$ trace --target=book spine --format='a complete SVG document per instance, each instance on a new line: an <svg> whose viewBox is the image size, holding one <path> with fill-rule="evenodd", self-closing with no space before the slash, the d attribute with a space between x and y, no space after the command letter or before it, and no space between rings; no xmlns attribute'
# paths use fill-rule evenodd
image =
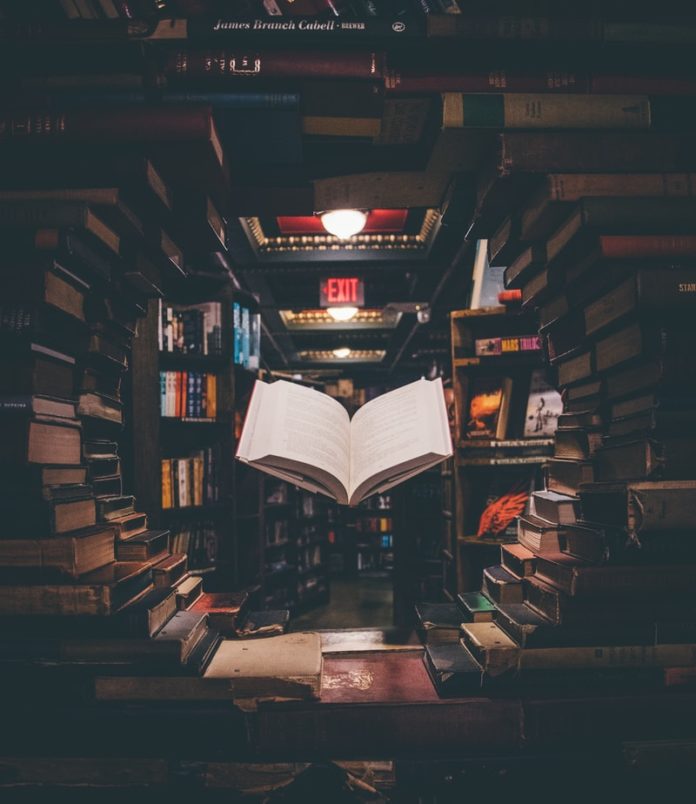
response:
<svg viewBox="0 0 696 804"><path fill-rule="evenodd" d="M355 52L306 52L299 54L294 51L267 51L215 49L197 50L186 49L175 52L169 57L164 67L164 74L168 77L207 77L214 79L246 80L264 78L325 78L330 77L375 80L382 78L384 55L375 51ZM258 107L245 108L263 108L267 105L259 103Z"/></svg>
<svg viewBox="0 0 696 804"><path fill-rule="evenodd" d="M296 110L300 106L300 93L288 92L226 92L214 93L206 92L172 91L165 92L153 98L150 94L143 92L101 92L79 91L81 92L60 93L52 92L52 100L55 104L57 97L63 108L68 108L92 105L103 107L126 105L152 104L156 107L161 104L181 104L207 105L223 109L247 110L278 109ZM37 97L37 102L41 101L44 97Z"/></svg>
<svg viewBox="0 0 696 804"><path fill-rule="evenodd" d="M419 74L410 72L407 66L402 70L389 68L385 70L385 90L389 94L457 92L466 93L556 93L583 93L589 91L589 78L573 72L550 71L533 75L516 75L504 70L494 70L487 73Z"/></svg>
<svg viewBox="0 0 696 804"><path fill-rule="evenodd" d="M649 128L651 124L651 110L649 98L641 96L607 95L603 96L581 95L513 94L477 94L445 93L443 101L443 127L448 128L573 128Z"/></svg>
<svg viewBox="0 0 696 804"><path fill-rule="evenodd" d="M205 375L200 372L196 372L195 377L195 411L194 415L199 418L204 417L203 404L203 383Z"/></svg>
<svg viewBox="0 0 696 804"><path fill-rule="evenodd" d="M189 418L193 418L197 416L196 407L196 376L197 372L190 371L186 373L186 393L185 416Z"/></svg>
<svg viewBox="0 0 696 804"><path fill-rule="evenodd" d="M432 37L447 36L455 36L460 39L524 41L550 41L554 42L577 41L602 41L604 37L604 24L602 20L585 20L541 17L502 16L488 17L464 15L452 16L434 14L428 17L427 34Z"/></svg>
<svg viewBox="0 0 696 804"><path fill-rule="evenodd" d="M627 489L627 523L629 532L638 534L642 532L687 529L691 526L693 519L693 511L696 504L696 487L669 488L663 483L652 487L641 485L629 485Z"/></svg>
<svg viewBox="0 0 696 804"><path fill-rule="evenodd" d="M612 171L641 172L664 172L681 171L696 166L696 159L692 153L690 138L677 135L657 133L605 131L589 133L585 132L566 131L553 136L543 132L510 132L498 135L497 174L503 176L518 172L543 173L572 171L577 172L605 172Z"/></svg>
<svg viewBox="0 0 696 804"><path fill-rule="evenodd" d="M161 504L163 509L168 509L172 507L172 496L171 473L171 459L162 459L161 464L161 471L162 475L161 479L162 489L162 497Z"/></svg>
<svg viewBox="0 0 696 804"><path fill-rule="evenodd" d="M140 23L135 25L126 19L114 20L95 20L73 19L63 21L9 22L3 23L0 27L0 40L4 41L15 40L24 40L46 42L64 42L125 41L139 33L143 36L151 26Z"/></svg>
<svg viewBox="0 0 696 804"><path fill-rule="evenodd" d="M111 109L103 106L97 113L94 109L70 109L63 111L39 110L22 114L10 115L0 118L0 140L29 140L133 142L208 140L212 123L210 106L178 105L173 104L158 107L132 105Z"/></svg>
<svg viewBox="0 0 696 804"><path fill-rule="evenodd" d="M607 235L599 237L599 243L601 256L610 259L640 258L645 259L664 257L669 258L692 257L696 256L696 236L650 235L637 235L611 236Z"/></svg>
<svg viewBox="0 0 696 804"><path fill-rule="evenodd" d="M685 644L665 644L657 645L573 647L553 648L536 648L518 652L518 667L522 669L569 668L588 668L635 667L640 666L673 667L692 665L696 644Z"/></svg>
<svg viewBox="0 0 696 804"><path fill-rule="evenodd" d="M309 17L293 17L289 18L255 18L245 19L223 18L206 19L202 18L188 20L187 39L228 40L246 36L256 39L265 38L273 42L301 40L315 42L351 41L355 43L374 38L399 40L420 39L424 33L423 20L415 17L393 19L369 17L360 20L335 18L328 19Z"/></svg>
<svg viewBox="0 0 696 804"><path fill-rule="evenodd" d="M4 413L25 412L32 412L34 408L34 401L32 396L27 395L25 396L0 396L0 414Z"/></svg>
<svg viewBox="0 0 696 804"><path fill-rule="evenodd" d="M693 77L636 75L592 75L589 79L589 86L588 91L598 94L626 94L663 95L696 95L696 81Z"/></svg>
<svg viewBox="0 0 696 804"><path fill-rule="evenodd" d="M577 174L568 173L564 174L551 174L546 177L546 193L550 201L577 201L584 197L611 197L619 195L623 197L692 197L696 191L696 175L688 173L628 174Z"/></svg>
<svg viewBox="0 0 696 804"><path fill-rule="evenodd" d="M86 218L86 205L79 203L51 202L28 202L14 201L12 202L0 202L0 224L7 226L31 226L35 228L77 226L84 225ZM0 128L0 140L2 136Z"/></svg>
<svg viewBox="0 0 696 804"><path fill-rule="evenodd" d="M188 492L187 461L184 459L177 459L177 473L178 477L179 499L178 501L179 507L185 507L188 505L187 498Z"/></svg>

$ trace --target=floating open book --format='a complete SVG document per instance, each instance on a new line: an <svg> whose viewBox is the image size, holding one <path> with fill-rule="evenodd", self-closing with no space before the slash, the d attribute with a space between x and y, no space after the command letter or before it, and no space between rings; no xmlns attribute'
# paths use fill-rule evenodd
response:
<svg viewBox="0 0 696 804"><path fill-rule="evenodd" d="M453 454L441 380L429 381L422 379L373 399L358 410L351 420L345 408L333 398L311 389L284 381L267 384L256 382L237 452L238 459L308 490L325 494L344 504L356 505L370 495L384 491L438 463Z"/></svg>

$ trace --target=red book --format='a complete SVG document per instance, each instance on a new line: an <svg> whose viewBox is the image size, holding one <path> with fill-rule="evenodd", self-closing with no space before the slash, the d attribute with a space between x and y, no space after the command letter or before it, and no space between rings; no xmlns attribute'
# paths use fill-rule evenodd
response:
<svg viewBox="0 0 696 804"><path fill-rule="evenodd" d="M211 49L181 50L173 52L168 58L164 67L164 74L169 78L190 76L249 80L263 78L325 78L334 77L360 79L382 79L384 55L373 51L356 52L352 51L271 51L261 52L247 49L241 50L215 48Z"/></svg>
<svg viewBox="0 0 696 804"><path fill-rule="evenodd" d="M692 257L696 256L696 236L660 235L627 235L623 236L600 236L599 243L601 257L612 259L642 258L646 259L667 257L672 258Z"/></svg>
<svg viewBox="0 0 696 804"><path fill-rule="evenodd" d="M589 91L596 94L636 94L659 95L696 95L696 79L692 77L686 77L672 76L664 77L652 75L641 76L627 75L596 75L591 77Z"/></svg>
<svg viewBox="0 0 696 804"><path fill-rule="evenodd" d="M191 607L190 610L199 613L207 613L209 625L225 636L234 636L237 622L248 601L248 592L237 592L203 593Z"/></svg>
<svg viewBox="0 0 696 804"><path fill-rule="evenodd" d="M337 654L327 654L324 660L321 704L396 703L432 702L440 700L423 663L422 650L409 651L391 651L354 653L345 655Z"/></svg>
<svg viewBox="0 0 696 804"><path fill-rule="evenodd" d="M504 290L499 292L498 297L499 304L514 304L522 301L522 289L511 289L509 290Z"/></svg>
<svg viewBox="0 0 696 804"><path fill-rule="evenodd" d="M486 73L426 72L407 68L385 69L385 85L388 93L399 94L426 92L458 92L535 93L539 92L582 93L588 92L590 87L588 77L565 71L549 71L526 75L512 74L504 70L494 70Z"/></svg>
<svg viewBox="0 0 696 804"><path fill-rule="evenodd" d="M81 142L133 142L140 143L218 141L211 107L206 105L172 105L152 106L140 104L129 106L111 106L67 109L63 111L41 109L7 114L0 118L0 140L37 140Z"/></svg>

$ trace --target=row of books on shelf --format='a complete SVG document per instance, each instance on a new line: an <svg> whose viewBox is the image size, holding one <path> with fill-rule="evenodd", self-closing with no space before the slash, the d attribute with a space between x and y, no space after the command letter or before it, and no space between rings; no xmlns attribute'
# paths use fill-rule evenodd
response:
<svg viewBox="0 0 696 804"><path fill-rule="evenodd" d="M163 509L197 506L218 502L220 498L221 470L220 446L207 448L188 456L176 458L162 458L161 463L161 484L162 494L161 503Z"/></svg>
<svg viewBox="0 0 696 804"><path fill-rule="evenodd" d="M265 503L268 505L286 505L294 498L297 504L296 513L303 518L312 519L318 515L320 510L320 504L316 495L300 490L293 491L290 485L284 481L279 481L269 478L265 478Z"/></svg>
<svg viewBox="0 0 696 804"><path fill-rule="evenodd" d="M394 563L393 553L389 551L363 550L358 549L356 561L357 572L373 571L382 572L389 572L393 569Z"/></svg>
<svg viewBox="0 0 696 804"><path fill-rule="evenodd" d="M220 536L219 525L213 521L203 519L189 522L172 523L171 527L173 551L187 556L189 569L194 572L215 569L218 563Z"/></svg>
<svg viewBox="0 0 696 804"><path fill-rule="evenodd" d="M393 527L392 518L387 516L372 516L370 517L363 517L358 519L355 524L356 532L362 534L387 533L391 532Z"/></svg>
<svg viewBox="0 0 696 804"><path fill-rule="evenodd" d="M218 355L222 353L222 307L220 302L209 302L192 305L173 305L159 299L158 335L159 352L193 355Z"/></svg>
<svg viewBox="0 0 696 804"><path fill-rule="evenodd" d="M249 308L238 302L233 302L233 360L235 364L250 370L258 370L260 366L261 340L261 318L259 313L251 311Z"/></svg>
<svg viewBox="0 0 696 804"><path fill-rule="evenodd" d="M160 371L160 412L163 417L187 420L215 420L217 416L217 375L209 372L193 371Z"/></svg>
<svg viewBox="0 0 696 804"><path fill-rule="evenodd" d="M357 510L360 511L389 511L392 507L392 498L390 493L378 493L371 496L362 502L361 503Z"/></svg>
<svg viewBox="0 0 696 804"><path fill-rule="evenodd" d="M393 548L393 533L383 533L381 534L360 534L359 539L358 550L368 550L375 547L382 549L389 549Z"/></svg>

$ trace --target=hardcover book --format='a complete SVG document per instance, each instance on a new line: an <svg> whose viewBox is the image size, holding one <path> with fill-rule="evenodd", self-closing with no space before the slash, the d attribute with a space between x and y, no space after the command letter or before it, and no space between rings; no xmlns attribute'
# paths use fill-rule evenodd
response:
<svg viewBox="0 0 696 804"><path fill-rule="evenodd" d="M204 679L225 679L229 681L231 695L235 698L318 698L321 690L322 655L320 635L315 633L295 633L251 641L223 640L204 674Z"/></svg>
<svg viewBox="0 0 696 804"><path fill-rule="evenodd" d="M463 617L461 610L457 605L450 603L417 603L415 609L419 629L423 642L429 644L459 642L459 630Z"/></svg>
<svg viewBox="0 0 696 804"><path fill-rule="evenodd" d="M465 592L459 594L457 598L459 607L461 608L460 621L484 622L493 620L494 614L496 607L485 595L479 592Z"/></svg>
<svg viewBox="0 0 696 804"><path fill-rule="evenodd" d="M440 379L433 381L420 380L385 394L365 404L351 419L341 404L325 394L284 381L267 384L256 382L237 452L237 459L308 490L324 494L343 504L355 505L370 495L384 491L436 464L453 454L442 385Z"/></svg>
<svg viewBox="0 0 696 804"><path fill-rule="evenodd" d="M654 531L689 531L693 525L693 512L696 505L696 481L692 480L675 481L611 483L595 483L582 486L579 491L583 511L588 520L602 522L617 528L627 528L629 533L637 535Z"/></svg>
<svg viewBox="0 0 696 804"><path fill-rule="evenodd" d="M495 565L490 567L485 568L483 574L483 591L486 596L496 604L507 603L518 603L522 602L523 598L522 588L520 579L508 571L505 567L499 565Z"/></svg>
<svg viewBox="0 0 696 804"><path fill-rule="evenodd" d="M427 645L423 657L426 668L436 690L441 697L454 697L480 694L482 684L482 669L465 646L458 641L452 644L445 644Z"/></svg>

